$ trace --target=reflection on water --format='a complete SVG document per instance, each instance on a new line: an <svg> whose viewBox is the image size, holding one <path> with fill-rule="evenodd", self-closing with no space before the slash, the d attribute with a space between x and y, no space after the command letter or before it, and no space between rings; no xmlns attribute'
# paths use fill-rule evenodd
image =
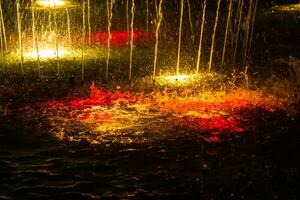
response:
<svg viewBox="0 0 300 200"><path fill-rule="evenodd" d="M284 172L272 170L279 164L270 155L277 155L283 168L293 166L292 160L297 160L296 154L289 150L283 151L281 147L294 149L295 140L291 136L280 139L281 144L273 148L269 145L275 145L278 137L276 130L282 135L282 130L288 130L284 127L291 126L289 120L284 117L283 113L270 113L266 111L258 110L252 115L259 126L260 134L246 133L242 135L231 135L221 143L208 143L198 139L197 134L181 129L170 129L162 136L149 131L143 134L143 138L151 138L150 142L138 143L115 143L112 136L111 141L105 144L91 145L85 142L59 142L42 129L37 129L26 128L18 116L6 118L0 118L0 122L3 126L0 131L0 199L101 199L105 198L112 199L170 199L181 198L228 199L233 196L241 200L245 196L251 199L259 199L262 195L273 196L268 188L280 184L269 175L276 172L279 177L285 177ZM293 179L282 178L279 183L286 185ZM127 137L133 139L140 136L127 134ZM283 193L291 198L295 191L291 190L289 194ZM267 153L272 149L272 154ZM262 120L260 116L265 116Z"/></svg>

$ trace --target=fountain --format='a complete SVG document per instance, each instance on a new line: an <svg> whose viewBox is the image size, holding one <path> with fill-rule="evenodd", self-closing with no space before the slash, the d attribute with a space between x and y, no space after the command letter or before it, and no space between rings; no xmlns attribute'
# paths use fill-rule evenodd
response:
<svg viewBox="0 0 300 200"><path fill-rule="evenodd" d="M38 38L36 36L36 29L35 12L35 7L34 2L35 1L31 0L32 17L32 37L33 45L33 49L36 49L37 66L38 70L38 76L41 81L41 73L40 64L39 53L39 49Z"/></svg>
<svg viewBox="0 0 300 200"><path fill-rule="evenodd" d="M3 39L4 47L5 50L7 50L7 45L6 30L3 16L2 1L0 3L0 22L1 26L0 27Z"/></svg>
<svg viewBox="0 0 300 200"><path fill-rule="evenodd" d="M107 0L107 31L108 35L107 44L107 51L106 68L106 73L105 78L107 82L108 80L109 64L110 59L111 47L111 27L113 14L113 10L114 0Z"/></svg>
<svg viewBox="0 0 300 200"><path fill-rule="evenodd" d="M58 34L57 17L56 9L55 9L57 5L54 2L53 9L54 9L53 14L54 21L55 31L55 39L56 55L56 66L57 64L56 74L58 78L59 82L61 78L60 75L60 66L59 53L59 49ZM82 70L83 72L85 71L83 70ZM58 5L60 5L59 3Z"/></svg>
<svg viewBox="0 0 300 200"><path fill-rule="evenodd" d="M201 27L200 36L199 45L197 57L196 72L197 74L199 71L200 64L201 58L202 47L203 37L204 29L206 13L207 0L204 0L202 14Z"/></svg>
<svg viewBox="0 0 300 200"><path fill-rule="evenodd" d="M146 32L150 31L149 30L149 0L146 0Z"/></svg>
<svg viewBox="0 0 300 200"><path fill-rule="evenodd" d="M194 45L194 41L195 37L194 33L193 22L192 18L191 9L190 0L187 0L188 14L189 22L190 26L190 30L191 34L192 45Z"/></svg>
<svg viewBox="0 0 300 200"><path fill-rule="evenodd" d="M87 6L88 10L87 14L88 28L88 37L89 45L91 45L91 30L92 32L91 27L91 9L90 0L87 0Z"/></svg>
<svg viewBox="0 0 300 200"><path fill-rule="evenodd" d="M239 0L238 7L238 15L237 28L235 36L234 46L233 61L233 66L235 70L236 67L236 57L238 44L238 40L239 38L241 25L243 13L244 1L245 0Z"/></svg>
<svg viewBox="0 0 300 200"><path fill-rule="evenodd" d="M22 29L21 25L22 23L21 18L20 14L21 16L20 9L20 0L18 0L16 1L17 19L18 33L19 43L20 59L19 57L20 61L19 62L21 70L21 71L23 78L25 74L24 75L23 60L23 51L22 34Z"/></svg>
<svg viewBox="0 0 300 200"><path fill-rule="evenodd" d="M132 65L133 53L134 37L134 24L135 8L135 0L132 0L131 11L131 19L130 28L131 32L130 37L130 55L129 72L129 80L133 79L132 78Z"/></svg>
<svg viewBox="0 0 300 200"><path fill-rule="evenodd" d="M221 0L218 0L217 7L216 15L215 20L214 28L213 30L212 39L210 53L209 63L208 68L208 72L211 72L212 65L213 59L214 47L215 43L215 39L218 22L220 9Z"/></svg>
<svg viewBox="0 0 300 200"><path fill-rule="evenodd" d="M127 37L129 38L130 37L129 32L130 34L129 25L129 0L126 0L126 12L125 10L126 14L126 27Z"/></svg>
<svg viewBox="0 0 300 200"><path fill-rule="evenodd" d="M255 22L257 9L258 1L259 0L256 0L255 3L255 5L253 11L251 25L252 23L251 27L250 36L249 43L247 51L247 56L249 56L251 50L252 42L253 35Z"/></svg>
<svg viewBox="0 0 300 200"><path fill-rule="evenodd" d="M69 8L66 8L67 21L67 25L68 39L70 46L72 44L71 33L71 26L70 13Z"/></svg>
<svg viewBox="0 0 300 200"><path fill-rule="evenodd" d="M296 150L299 145L298 135L294 128L299 128L300 115L299 72L299 59L293 57L278 59L281 63L277 67L271 56L267 57L267 50L281 50L282 42L273 49L277 39L294 27L273 35L274 19L270 25L262 22L261 8L264 2L256 0L200 0L105 0L0 0L0 182L0 199L202 199L263 199L267 197L281 199L296 199L297 187L291 187L298 179L298 155ZM268 74L276 67L280 68L278 74ZM291 76L287 75L284 67L291 69ZM268 43L263 40L265 30ZM255 19L256 12L260 13L259 18ZM298 51L282 52L298 54ZM258 56L263 57L261 64Z"/></svg>
<svg viewBox="0 0 300 200"><path fill-rule="evenodd" d="M247 51L249 42L250 26L251 19L252 15L252 8L253 0L250 0L249 5L248 12L245 23L245 35L243 43L243 46L242 51L243 49L242 56L242 64L244 65L246 64L247 56Z"/></svg>
<svg viewBox="0 0 300 200"><path fill-rule="evenodd" d="M177 58L176 72L176 76L179 76L180 70L179 72L180 68L180 58L181 48L182 32L182 23L183 19L184 5L184 0L181 0L180 7L180 17L179 32L178 36L179 38L178 43Z"/></svg>
<svg viewBox="0 0 300 200"><path fill-rule="evenodd" d="M232 14L233 0L230 0L229 3L228 13L227 18L226 27L224 41L222 56L221 67L222 71L224 67L225 57L226 50L228 37L229 28Z"/></svg>
<svg viewBox="0 0 300 200"><path fill-rule="evenodd" d="M5 63L4 56L4 52L3 37L2 30L0 27L0 41L1 55L1 62L3 75L5 72Z"/></svg>
<svg viewBox="0 0 300 200"><path fill-rule="evenodd" d="M160 74L170 74L171 68L164 66L172 65L168 53L172 45L177 45L176 65L174 75L189 74L193 71L199 75L202 60L208 60L208 64L203 66L210 72L217 68L219 62L221 70L230 63L236 64L238 46L246 48L241 56L242 60L249 56L254 26L255 14L258 0L249 3L247 16L244 16L243 11L246 7L243 0L236 1L232 0L228 2L228 9L222 8L220 0L216 4L205 0L202 3L201 16L196 21L194 16L198 16L195 10L200 5L188 0L182 0L176 4L180 6L179 12L174 14L170 9L171 2L145 0L144 3L126 0L121 4L113 0L107 0L105 7L103 3L84 0L79 4L72 1L62 0L31 0L31 20L25 19L29 14L29 7L19 1L16 1L16 21L18 37L18 51L15 55L15 43L10 41L11 48L6 58L6 36L5 21L2 15L2 3L0 7L1 47L2 70L16 55L22 74L27 76L27 69L36 65L39 80L44 76L49 76L49 71L54 72L57 79L62 79L67 73L82 77L81 81L89 77L95 64L99 67L104 65L104 80L108 82L110 71L112 75L110 79L114 79L116 69L123 77L125 70L111 67L113 62L120 63L117 67L129 66L128 79L133 80L133 68L137 70L137 74L144 71L143 77L151 74L153 80L157 75L157 63L165 63L160 68ZM197 63L192 63L193 57L187 49L194 45L195 34L197 34L198 47L195 59ZM241 33L243 21L244 17L247 25L246 31ZM78 61L81 65L81 73L75 71ZM153 66L151 70L140 70L143 66ZM220 22L227 26L222 30L218 31ZM206 46L207 38L211 38L210 49ZM198 22L200 26L198 31L194 31L194 26ZM179 17L179 24L175 23L172 17ZM150 24L155 24L155 30L151 33ZM232 46L232 57L228 45L229 39ZM135 11L136 7L143 8L145 12ZM99 11L108 13L105 17L99 15ZM224 11L227 15L226 19L220 18ZM184 39L185 35L191 35L191 40ZM152 20L152 14L155 10L156 16L155 20ZM154 59L150 60L148 57L152 57L150 51L154 52ZM245 36L241 43L239 39L241 34ZM222 43L221 57L216 48L220 49ZM187 13L185 21L185 2L187 6ZM226 62L229 57L233 58L231 62ZM216 10L212 11L211 7L216 5ZM27 35L29 27L31 32L31 36ZM71 67L66 66L66 62L71 63ZM160 33L164 36L160 40ZM128 52L129 59L122 59L127 57ZM136 63L140 68L135 68ZM216 65L213 70L212 64ZM93 14L90 13L94 7ZM125 22L122 22L125 15ZM72 10L81 6L81 8ZM194 65L196 69L192 70ZM231 18L235 15L234 20ZM173 31L179 27L177 31Z"/></svg>
<svg viewBox="0 0 300 200"><path fill-rule="evenodd" d="M163 18L162 7L163 0L160 0L159 5L158 11L157 14L157 22L155 36L156 40L155 45L154 62L153 67L154 65L153 72L153 79L154 79L156 75L157 61L158 48L159 38L159 32L161 24Z"/></svg>
<svg viewBox="0 0 300 200"><path fill-rule="evenodd" d="M81 50L82 54L81 59L81 80L83 83L84 79L85 73L84 57L84 53L86 32L86 16L85 12L86 8L86 4L85 0L83 0L82 11L82 40L81 38L82 42L81 47L82 49Z"/></svg>

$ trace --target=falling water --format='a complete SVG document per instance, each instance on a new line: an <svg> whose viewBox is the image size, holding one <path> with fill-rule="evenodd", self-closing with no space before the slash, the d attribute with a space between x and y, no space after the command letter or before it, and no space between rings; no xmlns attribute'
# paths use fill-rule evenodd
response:
<svg viewBox="0 0 300 200"><path fill-rule="evenodd" d="M160 0L159 5L157 16L157 20L155 36L156 40L155 47L154 64L153 74L153 78L155 78L156 74L157 62L158 46L159 38L159 32L161 24L162 18L163 20L162 6L163 0Z"/></svg>
<svg viewBox="0 0 300 200"><path fill-rule="evenodd" d="M112 23L113 11L114 0L107 0L107 30L108 34L107 47L107 52L106 67L106 71L105 78L107 82L108 80L109 64L110 59L111 47L111 27Z"/></svg>
<svg viewBox="0 0 300 200"><path fill-rule="evenodd" d="M202 17L201 27L200 38L198 52L197 58L196 73L200 72L199 71L199 68L201 59L202 43L203 39L204 27L205 23L206 9L207 0L204 0L203 6Z"/></svg>
<svg viewBox="0 0 300 200"><path fill-rule="evenodd" d="M91 11L90 0L87 0L87 4L88 10L87 14L88 16L87 15L88 27L88 37L89 45L91 45L91 20L90 22L91 16Z"/></svg>
<svg viewBox="0 0 300 200"><path fill-rule="evenodd" d="M216 15L214 28L212 36L212 41L210 55L208 70L210 73L211 71L212 63L213 59L214 47L215 39L216 31L218 23L219 14L221 1L222 0L218 0Z"/></svg>
<svg viewBox="0 0 300 200"><path fill-rule="evenodd" d="M82 52L81 61L81 80L83 83L85 74L84 57L84 48L85 44L86 30L86 26L85 22L86 22L85 10L86 4L85 0L83 0L82 13L82 35L81 54Z"/></svg>
<svg viewBox="0 0 300 200"><path fill-rule="evenodd" d="M34 0L31 0L31 4L32 20L32 35L33 47L36 51L37 64L38 70L38 76L40 80L41 78L40 63L39 54L39 50L38 41L36 35L36 29L35 24L36 26L35 17L35 11Z"/></svg>
<svg viewBox="0 0 300 200"><path fill-rule="evenodd" d="M224 67L225 58L226 48L227 44L228 34L230 23L231 18L232 14L232 12L233 0L230 0L229 3L228 14L227 18L226 27L224 41L222 56L221 67L222 71Z"/></svg>
<svg viewBox="0 0 300 200"><path fill-rule="evenodd" d="M71 33L71 26L70 17L69 8L66 8L67 22L67 27L68 35L68 39L70 46L72 44Z"/></svg>
<svg viewBox="0 0 300 200"><path fill-rule="evenodd" d="M57 76L60 81L60 70L59 55L59 51L58 36L58 32L57 19L56 15L55 4L54 5L54 11L53 16L54 20L55 32L55 38L56 52L56 56L57 72Z"/></svg>
<svg viewBox="0 0 300 200"><path fill-rule="evenodd" d="M234 45L233 63L233 67L235 68L236 62L236 56L237 52L238 40L240 32L242 17L243 14L244 0L241 0L239 1L238 14L239 12L238 16L238 20L236 33Z"/></svg>
<svg viewBox="0 0 300 200"><path fill-rule="evenodd" d="M247 54L248 56L251 50L252 42L254 27L256 17L256 13L257 9L258 0L256 0L255 5L253 12L252 22L251 22L252 24L251 29L249 42L249 46L247 52Z"/></svg>
<svg viewBox="0 0 300 200"><path fill-rule="evenodd" d="M180 59L181 46L182 32L182 24L183 18L184 4L184 0L181 0L181 4L180 7L181 5L180 14L180 18L179 33L179 40L178 45L177 60L176 73L177 77L179 75Z"/></svg>
<svg viewBox="0 0 300 200"><path fill-rule="evenodd" d="M17 21L18 31L19 43L20 59L20 65L22 76L24 76L23 61L23 52L22 35L21 19L20 6L20 0L18 0L16 1L17 13Z"/></svg>
<svg viewBox="0 0 300 200"><path fill-rule="evenodd" d="M246 64L247 55L245 54L247 54L248 44L249 37L250 27L250 23L252 12L251 13L252 8L253 0L250 0L249 6L248 13L246 20L246 25L245 36L243 46L243 52L242 56L243 60L243 64Z"/></svg>
<svg viewBox="0 0 300 200"><path fill-rule="evenodd" d="M129 0L126 0L126 24L127 36L129 39Z"/></svg>
<svg viewBox="0 0 300 200"><path fill-rule="evenodd" d="M130 43L130 56L129 73L129 80L133 79L132 78L132 61L133 53L134 37L134 24L135 8L135 0L132 0L131 15L131 21L130 26L131 30Z"/></svg>
<svg viewBox="0 0 300 200"><path fill-rule="evenodd" d="M1 22L1 27L0 27L2 30L1 29L2 33L3 41L5 50L7 50L7 43L6 32L4 20L3 16L2 3L1 5L2 1L0 1L0 14L1 20L0 18Z"/></svg>
<svg viewBox="0 0 300 200"><path fill-rule="evenodd" d="M51 9L49 9L48 21L49 25L48 24L49 28L49 32L51 33L52 29L52 16ZM51 7L51 2L52 1L48 0L48 6Z"/></svg>
<svg viewBox="0 0 300 200"><path fill-rule="evenodd" d="M188 12L189 21L191 34L192 44L194 44L194 38L195 40L194 31L193 24L191 12L190 0L187 0Z"/></svg>
<svg viewBox="0 0 300 200"><path fill-rule="evenodd" d="M5 63L4 58L4 52L3 39L2 28L0 28L0 40L1 54L1 62L3 74L5 72L4 61ZM2 22L0 20L0 26Z"/></svg>
<svg viewBox="0 0 300 200"><path fill-rule="evenodd" d="M149 0L146 0L146 30L148 34L149 28Z"/></svg>

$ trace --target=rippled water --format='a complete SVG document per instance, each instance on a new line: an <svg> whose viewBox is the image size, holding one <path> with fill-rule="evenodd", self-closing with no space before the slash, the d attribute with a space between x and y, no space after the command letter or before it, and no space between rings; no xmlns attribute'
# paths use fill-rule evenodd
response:
<svg viewBox="0 0 300 200"><path fill-rule="evenodd" d="M292 184L296 180L285 178L289 170L298 169L295 165L296 153L289 154L293 149L293 138L283 140L277 136L273 140L267 132L258 134L246 133L225 138L222 143L208 143L197 139L192 135L179 130L172 130L164 137L158 137L146 143L132 144L91 145L83 142L77 143L60 142L39 130L34 130L24 127L17 117L7 117L0 120L3 127L0 132L0 199L136 199L188 199L192 198L211 199L242 199L246 197L250 199L272 199L282 193L288 197L294 197L294 192ZM281 125L287 122L283 120L278 123ZM284 189L278 187L281 183ZM274 146L281 150L276 151ZM282 163L285 159L290 161ZM266 130L271 127L265 126ZM288 155L290 159L284 158Z"/></svg>

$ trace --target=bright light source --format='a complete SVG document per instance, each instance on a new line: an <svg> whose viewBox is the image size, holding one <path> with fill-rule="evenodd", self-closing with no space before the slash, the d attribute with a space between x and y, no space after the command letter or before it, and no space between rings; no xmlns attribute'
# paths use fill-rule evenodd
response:
<svg viewBox="0 0 300 200"><path fill-rule="evenodd" d="M44 49L40 49L38 53L39 59L43 60L50 59L55 59L57 56L57 52L56 48L42 48ZM36 59L37 57L37 51L35 49L31 49L29 52L24 54L24 57L27 58L32 59ZM58 57L65 57L68 53L68 51L64 48L59 48L58 51Z"/></svg>
<svg viewBox="0 0 300 200"><path fill-rule="evenodd" d="M196 75L191 75L181 74L179 75L164 75L156 77L155 80L159 85L189 85L192 81L193 83L194 77Z"/></svg>
<svg viewBox="0 0 300 200"><path fill-rule="evenodd" d="M59 8L63 7L67 5L66 1L62 0L38 0L37 3L38 5L42 7L53 8Z"/></svg>
<svg viewBox="0 0 300 200"><path fill-rule="evenodd" d="M185 74L173 75L167 74L155 77L155 83L156 83L163 86L167 85L172 86L170 85L176 86L180 86L178 87L185 86L191 86L191 85L195 86L201 84L206 84L207 81L211 81L216 82L223 80L223 76L219 74L213 73L201 72L203 73L193 74Z"/></svg>
<svg viewBox="0 0 300 200"><path fill-rule="evenodd" d="M165 76L164 79L170 83L183 82L184 82L188 81L191 77L191 75L175 75L173 76Z"/></svg>

